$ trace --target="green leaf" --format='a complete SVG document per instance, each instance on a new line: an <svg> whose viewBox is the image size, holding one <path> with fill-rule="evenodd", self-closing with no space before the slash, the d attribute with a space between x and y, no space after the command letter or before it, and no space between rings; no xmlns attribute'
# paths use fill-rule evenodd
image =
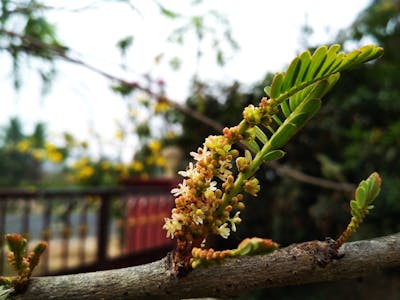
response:
<svg viewBox="0 0 400 300"><path fill-rule="evenodd" d="M242 141L243 144L250 150L255 153L258 153L260 150L260 148L256 141L252 140L247 140L249 141Z"/></svg>
<svg viewBox="0 0 400 300"><path fill-rule="evenodd" d="M327 46L323 46L319 47L314 53L311 58L311 63L308 71L306 76L306 80L308 81L312 81L318 73L319 71L322 67L327 55Z"/></svg>
<svg viewBox="0 0 400 300"><path fill-rule="evenodd" d="M295 82L296 82L296 78L300 69L301 65L301 61L298 55L291 63L288 68L285 74L284 82L283 82L281 90L284 91L286 91L292 87L293 87Z"/></svg>
<svg viewBox="0 0 400 300"><path fill-rule="evenodd" d="M266 162L267 162L280 159L281 158L286 154L284 151L280 150L274 150L267 153L263 156L263 161Z"/></svg>
<svg viewBox="0 0 400 300"><path fill-rule="evenodd" d="M289 104L291 111L294 111L304 98L310 91L312 88L312 86L311 85L301 90L292 96L289 100Z"/></svg>
<svg viewBox="0 0 400 300"><path fill-rule="evenodd" d="M263 133L262 129L257 126L255 126L256 130L256 137L260 140L262 144L266 144L268 141L268 139L264 132Z"/></svg>
<svg viewBox="0 0 400 300"><path fill-rule="evenodd" d="M354 61L356 61L357 56L361 53L360 52L359 50L355 50L345 55L338 69L338 71L340 71L348 69L352 66Z"/></svg>
<svg viewBox="0 0 400 300"><path fill-rule="evenodd" d="M356 200L352 200L351 199L350 204L351 209L359 210L358 209L357 201Z"/></svg>
<svg viewBox="0 0 400 300"><path fill-rule="evenodd" d="M313 98L318 99L322 98L323 96L327 91L329 87L329 81L325 79L317 82L313 84L307 95L304 95L306 98L311 99Z"/></svg>
<svg viewBox="0 0 400 300"><path fill-rule="evenodd" d="M286 118L289 117L289 116L291 112L289 106L288 107L287 101L285 101L280 104L281 108L281 109L283 113Z"/></svg>
<svg viewBox="0 0 400 300"><path fill-rule="evenodd" d="M265 94L269 97L270 97L271 91L271 86L265 86L264 89Z"/></svg>
<svg viewBox="0 0 400 300"><path fill-rule="evenodd" d="M133 41L133 36L128 36L122 39L117 42L117 46L120 50L122 54L125 54L129 47L132 45Z"/></svg>
<svg viewBox="0 0 400 300"><path fill-rule="evenodd" d="M290 138L297 132L297 128L295 124L288 123L285 121L283 125L279 127L279 128L272 136L270 140L270 144L275 148L280 148L285 145Z"/></svg>
<svg viewBox="0 0 400 300"><path fill-rule="evenodd" d="M298 73L295 84L296 86L300 84L303 80L305 76L306 75L311 62L311 55L309 51L307 50L300 55L301 65L301 67Z"/></svg>
<svg viewBox="0 0 400 300"><path fill-rule="evenodd" d="M248 161L250 163L252 162L253 158L250 151L246 149L245 150L245 157Z"/></svg>
<svg viewBox="0 0 400 300"><path fill-rule="evenodd" d="M301 112L304 112L312 116L318 111L320 107L322 102L321 99L315 98L308 98L310 99L306 99L302 104L300 108L301 108Z"/></svg>
<svg viewBox="0 0 400 300"><path fill-rule="evenodd" d="M327 74L332 74L338 71L339 69L339 67L343 61L344 57L345 57L345 53L343 52L341 52L336 55L335 60L326 70L325 72L325 76Z"/></svg>
<svg viewBox="0 0 400 300"><path fill-rule="evenodd" d="M356 191L355 196L356 200L360 205L364 207L366 203L366 194L367 196L366 190L362 187L361 186L356 189Z"/></svg>
<svg viewBox="0 0 400 300"><path fill-rule="evenodd" d="M302 127L311 116L308 113L302 112L291 117L291 123L295 125L298 129Z"/></svg>
<svg viewBox="0 0 400 300"><path fill-rule="evenodd" d="M281 89L284 79L284 74L282 73L276 73L274 77L272 82L270 92L272 100L273 99L275 99L279 97L281 93Z"/></svg>
<svg viewBox="0 0 400 300"><path fill-rule="evenodd" d="M173 10L168 9L159 3L157 2L158 5L160 10L161 14L168 18L173 19L175 19L179 17L180 15L178 13L171 11Z"/></svg>
<svg viewBox="0 0 400 300"><path fill-rule="evenodd" d="M272 117L275 122L276 122L280 127L283 123L277 115L273 115Z"/></svg>
<svg viewBox="0 0 400 300"><path fill-rule="evenodd" d="M347 65L346 69L352 68L354 66L362 64L370 60L380 57L383 53L383 49L374 45L366 45L357 50L360 52L358 54L354 60L352 60L352 63Z"/></svg>
<svg viewBox="0 0 400 300"><path fill-rule="evenodd" d="M316 76L317 77L321 77L329 72L327 72L327 71L335 61L337 54L336 56L337 51L342 47L338 44L334 44L328 49L325 62Z"/></svg>

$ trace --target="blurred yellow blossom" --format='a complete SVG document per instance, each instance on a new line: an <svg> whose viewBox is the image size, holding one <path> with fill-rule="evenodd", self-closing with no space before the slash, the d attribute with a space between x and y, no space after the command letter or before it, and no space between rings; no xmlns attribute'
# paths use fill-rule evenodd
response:
<svg viewBox="0 0 400 300"><path fill-rule="evenodd" d="M73 169L79 169L87 165L88 165L89 161L89 158L87 157L83 157L81 158L75 162L72 166Z"/></svg>
<svg viewBox="0 0 400 300"><path fill-rule="evenodd" d="M56 146L52 144L46 144L45 147L46 155L49 160L54 163L58 163L62 161L64 157L62 153L58 150Z"/></svg>
<svg viewBox="0 0 400 300"><path fill-rule="evenodd" d="M125 177L129 176L129 170L127 166L123 165L122 166L121 170L120 168L120 173L119 175L123 177Z"/></svg>
<svg viewBox="0 0 400 300"><path fill-rule="evenodd" d="M42 150L38 149L34 149L31 153L32 157L37 161L39 161L43 160L44 156L44 154Z"/></svg>
<svg viewBox="0 0 400 300"><path fill-rule="evenodd" d="M158 153L160 151L161 147L161 142L158 140L155 140L151 141L148 145L148 146L152 153Z"/></svg>
<svg viewBox="0 0 400 300"><path fill-rule="evenodd" d="M155 164L160 167L161 167L165 166L166 162L165 158L162 156L158 156L155 160Z"/></svg>
<svg viewBox="0 0 400 300"><path fill-rule="evenodd" d="M94 168L90 166L85 166L79 170L77 176L78 174L78 178L82 180L90 178L94 173Z"/></svg>
<svg viewBox="0 0 400 300"><path fill-rule="evenodd" d="M102 161L101 164L101 169L104 171L108 171L110 169L111 165L109 161Z"/></svg>
<svg viewBox="0 0 400 300"><path fill-rule="evenodd" d="M123 131L120 129L118 129L114 134L114 138L120 141L124 139L125 135Z"/></svg>
<svg viewBox="0 0 400 300"><path fill-rule="evenodd" d="M54 163L58 163L62 161L63 159L63 155L62 153L58 151L53 151L55 152L51 152L47 153L47 156L50 161Z"/></svg>
<svg viewBox="0 0 400 300"><path fill-rule="evenodd" d="M167 102L163 101L161 101L157 102L154 106L154 111L157 113L161 113L166 111L170 109L170 107Z"/></svg>
<svg viewBox="0 0 400 300"><path fill-rule="evenodd" d="M30 148L31 144L29 140L24 140L20 141L17 145L17 150L24 153L28 152L29 148Z"/></svg>
<svg viewBox="0 0 400 300"><path fill-rule="evenodd" d="M138 172L139 172L143 171L144 167L143 163L139 161L138 161L135 160L130 163L130 167L131 167L133 171Z"/></svg>

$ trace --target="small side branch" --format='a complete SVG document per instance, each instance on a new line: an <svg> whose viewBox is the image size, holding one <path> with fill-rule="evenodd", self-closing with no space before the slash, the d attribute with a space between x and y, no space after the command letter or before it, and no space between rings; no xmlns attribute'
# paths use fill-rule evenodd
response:
<svg viewBox="0 0 400 300"><path fill-rule="evenodd" d="M269 163L269 167L270 166L275 170L276 170L279 175L289 177L298 181L310 184L324 188L339 191L347 192L351 193L355 191L356 186L352 184L345 182L338 182L317 177L306 174L297 170L284 165L282 165L275 161Z"/></svg>
<svg viewBox="0 0 400 300"><path fill-rule="evenodd" d="M259 288L266 288L320 282L334 281L349 278L356 278L381 269L400 266L400 232L389 236L344 244L340 249L339 254L342 258L333 258L329 251L331 244L327 242L313 241L294 245L278 250L271 254L233 259L229 259L221 265L217 265L206 268L200 268L193 271L186 276L179 278L172 276L170 272L171 268L169 257L150 264L122 269L90 273L61 276L32 278L27 291L23 294L15 296L14 299L140 299L177 299L195 297L208 297L233 296Z"/></svg>

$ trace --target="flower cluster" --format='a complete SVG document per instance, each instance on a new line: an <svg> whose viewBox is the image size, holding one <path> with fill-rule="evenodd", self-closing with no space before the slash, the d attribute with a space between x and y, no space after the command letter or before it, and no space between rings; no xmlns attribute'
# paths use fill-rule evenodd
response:
<svg viewBox="0 0 400 300"><path fill-rule="evenodd" d="M237 195L231 205L223 205L223 195L229 187L223 184L223 190L218 188L217 180L230 183L232 185L234 178L232 174L232 162L234 158L238 156L238 150L231 149L231 145L226 137L222 136L211 136L206 139L203 148L199 148L197 152L190 152L196 163L190 163L185 171L180 171L179 174L185 178L179 186L171 191L176 198L176 207L172 210L172 219L165 219L166 223L164 227L167 231L167 235L171 237L176 237L179 239L186 235L190 234L193 239L204 238L211 233L219 234L227 239L231 229L236 231L236 224L240 223L239 211L230 219L230 212L234 209L241 207L240 201L243 196ZM229 229L227 222L232 225Z"/></svg>
<svg viewBox="0 0 400 300"><path fill-rule="evenodd" d="M256 142L256 125L270 126L272 115L276 110L269 100L263 98L258 108L251 105L245 109L243 114L244 120L236 126L223 129L223 135L214 135L207 137L201 148L191 154L196 163L190 162L186 169L178 173L185 178L178 186L171 191L176 198L171 218L166 218L164 227L167 231L167 237L177 238L177 247L175 253L175 259L187 267L191 264L192 249L202 246L208 235L217 234L227 239L232 231L236 231L236 227L241 221L240 212L245 206L243 202L243 191L255 196L260 189L258 180L252 176L259 166L260 161L253 163L252 155L246 149L244 157L239 156L239 151L232 148L233 144L244 141Z"/></svg>

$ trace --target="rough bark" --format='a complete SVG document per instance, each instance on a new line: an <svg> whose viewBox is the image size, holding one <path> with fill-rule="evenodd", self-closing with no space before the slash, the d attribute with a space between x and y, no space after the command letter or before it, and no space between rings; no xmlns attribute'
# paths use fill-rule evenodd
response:
<svg viewBox="0 0 400 300"><path fill-rule="evenodd" d="M258 288L264 288L320 282L335 281L340 279L361 277L370 272L382 269L400 266L400 233L370 240L359 241L344 244L340 250L343 257L332 260L327 251L329 243L314 241L299 244L295 244L266 255L228 259L221 265L216 265L206 268L195 269L186 276L177 278L170 273L171 267L169 257L149 264L121 269L73 275L32 278L27 290L24 294L18 295L14 299L175 299L199 297L227 297L237 295Z"/></svg>

